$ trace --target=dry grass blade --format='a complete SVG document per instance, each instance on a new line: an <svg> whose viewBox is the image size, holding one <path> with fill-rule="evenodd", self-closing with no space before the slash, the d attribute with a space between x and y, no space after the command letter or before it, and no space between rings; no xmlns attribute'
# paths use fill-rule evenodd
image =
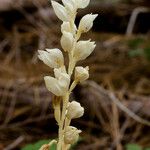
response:
<svg viewBox="0 0 150 150"><path fill-rule="evenodd" d="M150 122L149 121L144 119L137 115L126 107L125 105L121 103L119 99L111 92L107 91L101 87L96 83L92 81L85 83L87 84L94 88L94 89L100 91L98 92L102 92L106 95L109 96L109 100L113 101L118 107L120 109L123 111L129 116L138 122L144 124L148 126L150 126Z"/></svg>

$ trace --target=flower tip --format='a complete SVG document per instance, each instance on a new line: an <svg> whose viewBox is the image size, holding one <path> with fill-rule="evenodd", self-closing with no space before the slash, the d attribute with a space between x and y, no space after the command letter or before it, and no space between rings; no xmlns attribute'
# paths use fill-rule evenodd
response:
<svg viewBox="0 0 150 150"><path fill-rule="evenodd" d="M99 14L96 14L92 15L96 18L98 15Z"/></svg>
<svg viewBox="0 0 150 150"><path fill-rule="evenodd" d="M89 70L89 66L86 66L85 68L88 72Z"/></svg>
<svg viewBox="0 0 150 150"><path fill-rule="evenodd" d="M51 3L55 13L58 18L63 21L68 21L68 14L66 8L62 5L57 2L52 0Z"/></svg>
<svg viewBox="0 0 150 150"><path fill-rule="evenodd" d="M80 130L78 130L79 135L82 131Z"/></svg>
<svg viewBox="0 0 150 150"><path fill-rule="evenodd" d="M51 3L52 5L56 3L55 2L54 0L51 0Z"/></svg>
<svg viewBox="0 0 150 150"><path fill-rule="evenodd" d="M54 9L55 5L58 5L56 4L58 3L53 0L51 0L51 4Z"/></svg>
<svg viewBox="0 0 150 150"><path fill-rule="evenodd" d="M44 78L45 81L49 79L48 75L47 77L46 75Z"/></svg>
<svg viewBox="0 0 150 150"><path fill-rule="evenodd" d="M40 55L43 51L44 50L38 50L38 52Z"/></svg>

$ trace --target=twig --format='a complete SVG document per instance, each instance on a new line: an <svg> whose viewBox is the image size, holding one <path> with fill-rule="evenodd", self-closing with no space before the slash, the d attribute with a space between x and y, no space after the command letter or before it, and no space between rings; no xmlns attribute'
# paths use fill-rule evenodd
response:
<svg viewBox="0 0 150 150"><path fill-rule="evenodd" d="M127 28L126 32L126 36L131 36L133 31L136 20L139 14L140 13L144 13L149 11L149 9L145 7L138 7L134 9L131 15Z"/></svg>
<svg viewBox="0 0 150 150"><path fill-rule="evenodd" d="M19 34L17 30L17 28L18 27L14 26L13 31L12 45L11 49L13 50L11 51L10 51L8 55L6 57L4 61L4 65L9 64L14 57L16 60L16 64L20 65L21 60L20 56L21 58L20 54L21 56L20 51L20 39Z"/></svg>
<svg viewBox="0 0 150 150"><path fill-rule="evenodd" d="M27 124L31 123L38 122L49 119L54 117L54 115L52 114L47 115L42 117L30 118L29 118L21 122L15 123L10 125L4 126L0 126L0 130L2 130L8 128L15 128L13 127L17 128L15 127L20 127Z"/></svg>
<svg viewBox="0 0 150 150"><path fill-rule="evenodd" d="M24 142L22 141L26 138L23 136L18 137L13 143L12 143L2 150L11 150L18 146L21 142Z"/></svg>
<svg viewBox="0 0 150 150"><path fill-rule="evenodd" d="M114 103L112 103L112 118L113 118L111 122L112 122L112 130L113 128L112 132L113 140L112 147L116 147L116 150L122 150L121 139L120 127L119 120L119 114L117 105Z"/></svg>
<svg viewBox="0 0 150 150"><path fill-rule="evenodd" d="M109 92L101 87L96 83L92 81L86 82L87 85L89 85L99 91L104 93L105 95L109 96L109 99L114 102L117 106L119 108L123 111L128 114L128 116L132 118L138 122L148 126L150 126L150 122L149 121L144 119L137 115L126 107L126 106L122 104L118 98L111 92Z"/></svg>
<svg viewBox="0 0 150 150"><path fill-rule="evenodd" d="M10 41L9 39L5 39L1 42L0 43L0 52L1 54L4 48Z"/></svg>
<svg viewBox="0 0 150 150"><path fill-rule="evenodd" d="M146 125L150 126L150 122L140 117L134 113L130 110L118 100L118 97L117 99L113 93L109 93L109 95L111 99L121 110L125 112L132 118L138 122L139 122Z"/></svg>
<svg viewBox="0 0 150 150"><path fill-rule="evenodd" d="M17 91L15 91L13 95L13 97L10 103L10 106L5 118L4 125L7 125L11 119L12 116L15 108L16 102L17 98L16 100L16 95Z"/></svg>
<svg viewBox="0 0 150 150"><path fill-rule="evenodd" d="M46 35L44 31L43 33L42 29L39 33L39 38L38 49L41 50L39 49L44 49L46 45L46 40L47 36ZM36 51L32 58L31 62L35 64L35 62L36 64L38 60L37 59L37 54L38 56L37 52L38 51ZM45 28L45 32L47 29L48 28ZM44 29L44 26L43 27Z"/></svg>

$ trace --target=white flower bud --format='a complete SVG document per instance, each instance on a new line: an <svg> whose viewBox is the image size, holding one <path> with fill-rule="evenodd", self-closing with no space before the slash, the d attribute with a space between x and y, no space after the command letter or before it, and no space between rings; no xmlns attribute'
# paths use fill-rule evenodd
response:
<svg viewBox="0 0 150 150"><path fill-rule="evenodd" d="M64 65L64 58L62 53L59 49L55 48L56 49L46 49L46 51L42 50L38 50L39 55L38 56L40 60L41 60L47 65L52 68L58 68Z"/></svg>
<svg viewBox="0 0 150 150"><path fill-rule="evenodd" d="M71 27L69 22L63 22L61 26L61 30L62 34L64 31L67 32L71 32Z"/></svg>
<svg viewBox="0 0 150 150"><path fill-rule="evenodd" d="M62 72L62 68L56 69L55 67L54 72L56 78L50 77L52 76L45 76L44 78L46 86L47 89L51 92L57 96L63 96L68 90L70 82L70 78L68 74L64 72Z"/></svg>
<svg viewBox="0 0 150 150"><path fill-rule="evenodd" d="M90 2L90 0L77 0L77 7L80 8L84 8L88 6Z"/></svg>
<svg viewBox="0 0 150 150"><path fill-rule="evenodd" d="M58 84L58 80L50 76L45 76L44 78L46 87L48 90L57 96L59 96L63 95L63 93L64 91L60 88Z"/></svg>
<svg viewBox="0 0 150 150"><path fill-rule="evenodd" d="M77 128L70 126L68 126L65 131L64 136L64 140L65 144L73 144L78 141L79 135L80 132L81 134L81 130L78 130Z"/></svg>
<svg viewBox="0 0 150 150"><path fill-rule="evenodd" d="M80 67L76 67L75 70L75 80L79 82L82 82L88 79L89 77L89 67L84 67L86 68Z"/></svg>
<svg viewBox="0 0 150 150"><path fill-rule="evenodd" d="M69 22L63 22L63 24L61 26L61 30L62 34L64 32L70 32L74 34L76 33L77 29L76 25L74 23L74 25L72 29Z"/></svg>
<svg viewBox="0 0 150 150"><path fill-rule="evenodd" d="M82 107L81 107L80 103L79 103L75 101L71 101L73 102L69 103L67 110L67 115L66 113L67 118L71 120L72 119L78 118L82 116L83 116L84 112L84 108Z"/></svg>
<svg viewBox="0 0 150 150"><path fill-rule="evenodd" d="M65 52L66 50L68 52L72 49L74 40L73 36L70 32L66 32L64 31L62 36L61 39L61 45Z"/></svg>
<svg viewBox="0 0 150 150"><path fill-rule="evenodd" d="M60 4L59 3L55 1L51 1L54 11L58 18L63 21L68 21L69 18L68 13L65 7Z"/></svg>
<svg viewBox="0 0 150 150"><path fill-rule="evenodd" d="M95 15L89 14L88 14L84 16L81 20L79 24L79 31L82 33L87 32L92 28L93 24L93 22L98 15L99 14L93 14Z"/></svg>
<svg viewBox="0 0 150 150"><path fill-rule="evenodd" d="M57 69L55 67L54 72L55 76L58 80L58 84L61 89L62 89L64 95L66 92L67 92L70 84L70 76L66 73L64 72L65 70L61 68Z"/></svg>
<svg viewBox="0 0 150 150"><path fill-rule="evenodd" d="M96 47L95 42L90 42L90 40L86 41L79 41L76 45L76 47L74 51L74 57L76 61L83 60L89 56L93 51L95 47Z"/></svg>

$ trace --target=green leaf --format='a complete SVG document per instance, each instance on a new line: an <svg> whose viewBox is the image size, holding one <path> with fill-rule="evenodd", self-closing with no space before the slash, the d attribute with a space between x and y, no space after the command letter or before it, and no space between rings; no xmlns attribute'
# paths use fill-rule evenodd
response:
<svg viewBox="0 0 150 150"><path fill-rule="evenodd" d="M127 144L126 146L126 150L142 150L142 147L136 144Z"/></svg>
<svg viewBox="0 0 150 150"><path fill-rule="evenodd" d="M150 47L146 47L144 50L145 57L149 60L150 60Z"/></svg>
<svg viewBox="0 0 150 150"><path fill-rule="evenodd" d="M29 144L22 148L21 150L39 150L42 145L47 144L52 140L41 140L33 144ZM56 146L54 143L50 148L50 150L56 150Z"/></svg>
<svg viewBox="0 0 150 150"><path fill-rule="evenodd" d="M138 46L144 42L144 39L139 37L140 38L138 38L128 41L128 46L133 49L137 48Z"/></svg>
<svg viewBox="0 0 150 150"><path fill-rule="evenodd" d="M29 144L27 145L20 150L33 150L33 145L31 144Z"/></svg>
<svg viewBox="0 0 150 150"><path fill-rule="evenodd" d="M129 56L131 57L142 56L143 54L143 50L141 49L136 49L134 50L130 50L128 53Z"/></svg>
<svg viewBox="0 0 150 150"><path fill-rule="evenodd" d="M150 148L146 148L143 150L150 150Z"/></svg>

